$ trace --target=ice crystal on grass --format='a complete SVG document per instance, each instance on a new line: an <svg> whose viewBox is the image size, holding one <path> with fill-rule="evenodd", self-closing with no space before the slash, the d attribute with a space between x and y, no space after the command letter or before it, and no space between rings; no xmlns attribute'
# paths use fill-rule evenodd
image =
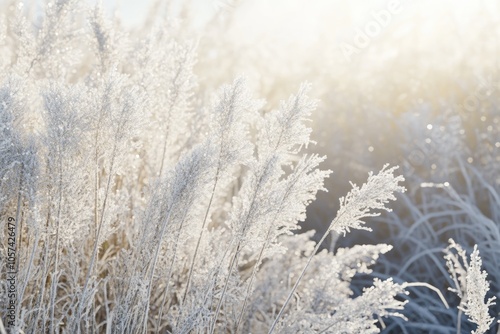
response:
<svg viewBox="0 0 500 334"><path fill-rule="evenodd" d="M386 205L390 201L396 201L395 192L404 192L405 188L398 183L404 181L404 177L400 175L395 177L393 174L398 167L387 168L389 165L385 165L376 176L371 171L366 183L359 187L351 183L352 189L346 196L340 199L340 208L335 219L331 222L330 229L344 234L352 229L362 229L371 231L371 227L366 227L361 219L372 217L379 216L381 212L372 212L372 210L380 210L391 211Z"/></svg>
<svg viewBox="0 0 500 334"><path fill-rule="evenodd" d="M455 287L449 289L458 295L461 300L459 310L467 315L470 321L477 325L477 329L471 332L474 334L480 334L488 331L494 319L489 313L490 307L494 305L495 296L491 297L486 300L486 296L490 288L490 284L486 279L487 275L486 271L481 270L482 261L476 244L470 256L470 261L467 259L466 252L461 246L450 239L448 248L445 250L446 254L445 257L448 270L454 283Z"/></svg>
<svg viewBox="0 0 500 334"><path fill-rule="evenodd" d="M340 199L341 205L336 217L332 222L329 229L323 235L307 258L301 272L295 282L275 319L270 327L269 334L273 332L277 326L281 323L281 318L287 310L288 305L299 287L299 285L303 280L315 259L315 255L331 230L333 229L339 232L349 231L349 228L362 228L363 222L359 219L375 216L379 214L371 212L371 210L390 210L385 206L389 200L395 200L395 192L404 192L404 188L397 183L405 179L401 176L394 177L393 173L396 167L388 168L386 164L379 173L374 176L373 173L369 173L368 181L360 188L354 185L352 191L344 198Z"/></svg>

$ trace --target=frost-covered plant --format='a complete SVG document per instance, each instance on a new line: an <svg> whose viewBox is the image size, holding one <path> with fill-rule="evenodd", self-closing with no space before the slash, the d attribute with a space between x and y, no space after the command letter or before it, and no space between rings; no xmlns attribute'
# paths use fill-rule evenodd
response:
<svg viewBox="0 0 500 334"><path fill-rule="evenodd" d="M394 177L394 173L395 167L387 169L387 165L376 175L370 174L367 182L360 188L353 184L353 190L340 200L341 205L336 217L331 223L330 226L317 244L313 252L311 252L305 265L290 292L275 320L269 332L271 333L282 315L296 290L314 256L323 242L331 231L335 231L338 233L344 233L351 228L367 228L363 226L364 222L360 219L376 216L380 214L379 212L372 212L372 210L391 210L385 206L391 200L395 200L394 192L402 192L406 189L398 184L405 179L402 176Z"/></svg>
<svg viewBox="0 0 500 334"><path fill-rule="evenodd" d="M71 0L46 1L39 12L12 0L0 14L0 41L7 51L0 56L0 215L16 217L18 279L16 305L16 325L9 330L36 333L151 333L221 333L272 332L295 333L380 332L385 326L382 316L403 319L411 284L371 270L393 248L387 243L325 250L324 240L333 234L345 235L352 230L372 230L368 219L378 217L403 189L403 176L395 176L396 167L384 166L379 173L369 173L368 179L361 187L351 184L351 190L340 200L338 213L317 243L312 232L298 233L301 223L307 219L306 211L320 191L326 191L325 181L331 172L322 168L327 157L313 152L311 122L319 102L310 96L322 88L302 83L295 94L277 104L278 98L264 89L270 104L252 97L252 80L224 77L225 84L214 94L210 94L219 84L202 63L209 55L197 55L197 39L174 20L153 17L144 29L129 30L108 16L100 3L91 9L83 2ZM491 232L495 226L468 202L452 194L441 203L457 207L485 223ZM5 314L7 297L2 279L0 314ZM0 268L4 278L6 245L1 244ZM369 278L362 285L355 281L361 276ZM491 201L496 200L494 188L489 190ZM336 176L347 181L352 175ZM482 316L470 313L472 320Z"/></svg>
<svg viewBox="0 0 500 334"><path fill-rule="evenodd" d="M491 305L494 305L495 296L491 297L486 300L486 295L490 289L489 283L486 279L487 275L486 271L482 270L482 260L476 245L473 251L470 255L470 260L467 259L466 252L462 247L454 242L451 238L449 244L445 251L445 257L447 266L455 287L448 288L457 294L460 300L459 310L468 316L469 321L475 323L478 327L471 333L476 334L484 333L488 331L494 319L489 313ZM457 333L460 333L460 315L458 316L459 321L457 325Z"/></svg>

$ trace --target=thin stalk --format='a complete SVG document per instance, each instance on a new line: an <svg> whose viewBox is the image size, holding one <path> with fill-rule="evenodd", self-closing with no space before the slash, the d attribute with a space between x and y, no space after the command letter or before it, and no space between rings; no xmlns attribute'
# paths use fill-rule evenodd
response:
<svg viewBox="0 0 500 334"><path fill-rule="evenodd" d="M55 250L54 271L51 277L52 282L51 282L50 321L50 333L54 333L55 302L57 292L58 276L59 254L59 235L61 214L62 204L62 197L63 189L62 191L63 180L63 176L62 157L59 155L59 193L58 206L56 218L56 231Z"/></svg>
<svg viewBox="0 0 500 334"><path fill-rule="evenodd" d="M226 131L222 131L221 141L220 143L218 161L215 179L211 195L205 214L200 233L197 242L195 250L190 266L186 288L183 295L182 303L184 303L188 293L196 259L199 249L200 244L204 233L204 231L213 200L218 182L220 177L221 167L221 159L226 137Z"/></svg>
<svg viewBox="0 0 500 334"><path fill-rule="evenodd" d="M107 182L100 219L94 244L91 258L86 276L84 285L82 291L82 298L77 312L77 316L75 320L77 324L78 332L80 327L80 317L83 310L84 304L84 299L86 292L95 261L96 260L99 241L99 239L102 229L104 217L105 212L110 189L111 181L113 175L114 165L116 154L117 145L115 139L115 143L113 148L113 152L111 160L110 169L108 177Z"/></svg>
<svg viewBox="0 0 500 334"><path fill-rule="evenodd" d="M316 245L314 249L308 258L306 264L290 292L287 297L285 302L281 308L270 329L269 328L268 334L271 334L274 330L279 320L283 314L294 293L303 277L311 262L313 258L328 235L332 227L338 219L342 216L338 216L335 220L330 226Z"/></svg>
<svg viewBox="0 0 500 334"><path fill-rule="evenodd" d="M231 275L232 270L235 262L236 262L240 252L241 243L242 239L240 239L237 244L236 251L231 261L228 274L224 286L220 299L217 306L212 328L210 333L213 334L215 329L216 323L220 310L223 301L225 296ZM250 208L247 214L245 219L242 232L242 236L244 236L249 227L248 221L250 216L254 209L257 195L259 192L262 185L262 179L265 173L262 173L259 178L257 185L252 197Z"/></svg>
<svg viewBox="0 0 500 334"><path fill-rule="evenodd" d="M139 244L142 247L137 251L140 256L134 257L131 267L138 272L142 272L147 271L147 264L137 270L139 261L140 263L140 258L144 257L140 254L143 254L146 237L146 232L144 229ZM136 305L136 301L138 297L138 290L134 289L132 300L131 302L127 303L126 307L123 312L125 313L119 319L129 319L133 317L129 316L130 305ZM126 286L128 287L127 292L131 289L133 277L129 274ZM126 328L131 326L124 326L123 324L124 320L120 320L121 326L120 328Z"/></svg>
<svg viewBox="0 0 500 334"><path fill-rule="evenodd" d="M215 330L217 319L220 312L220 309L225 295L229 284L230 276L231 278L231 273L233 269L237 259L239 255L240 249L238 244L238 247L232 259L231 260L229 268L228 277L225 282L225 284L219 301L216 310L215 315L210 333L213 334Z"/></svg>
<svg viewBox="0 0 500 334"><path fill-rule="evenodd" d="M158 175L160 178L162 175L163 170L166 154L168 141L168 137L170 125L170 119L172 110L174 106L177 101L179 94L179 93L176 82L179 76L181 71L181 67L179 67L173 80L173 85L176 89L175 88L175 93L173 98L170 102L168 109L167 116L167 123L166 121L167 127L165 133L165 138L162 153L161 163Z"/></svg>
<svg viewBox="0 0 500 334"><path fill-rule="evenodd" d="M94 230L95 238L97 238L98 222L98 199L99 177L99 171L98 156L99 152L98 145L99 129L97 129L96 132L94 145L95 145L95 162L94 195Z"/></svg>
<svg viewBox="0 0 500 334"><path fill-rule="evenodd" d="M219 265L217 266L214 274L213 285L209 291L214 291L216 287L217 281L222 268L222 263L223 263L226 256L232 247L234 240L235 239L232 239L229 244L226 248L219 262ZM210 304L210 309L212 308L213 302L213 295L215 294L212 294L212 296Z"/></svg>
<svg viewBox="0 0 500 334"><path fill-rule="evenodd" d="M461 332L461 322L462 310L459 309L457 317L457 334L460 334Z"/></svg>
<svg viewBox="0 0 500 334"><path fill-rule="evenodd" d="M27 273L26 274L23 286L20 289L19 295L19 299L22 301L27 285L30 279L30 274L33 264L35 255L38 247L38 243L40 238L39 232L37 230L30 257L28 263Z"/></svg>
<svg viewBox="0 0 500 334"><path fill-rule="evenodd" d="M258 258L254 266L253 267L252 272L246 292L245 297L238 321L236 327L236 332L238 332L238 329L243 318L243 316L248 300L253 283L256 276L259 264L261 262L263 254L265 249L269 246L271 233L273 228L273 224L269 224L269 226L264 243L260 250ZM272 220L274 223L277 219L279 214L283 209L284 202L287 197L298 180L298 178L294 178L294 182L290 183L285 192L282 198L281 198L279 206Z"/></svg>
<svg viewBox="0 0 500 334"><path fill-rule="evenodd" d="M266 240L264 244L261 248L256 262L254 266L253 267L252 273L250 278L249 281L245 295L245 297L242 308L240 312L240 315L237 322L235 332L237 332L242 320L249 297L250 293L253 283L253 281L256 276L257 270L265 249L268 247L269 243L269 237L271 232L272 226L273 225L271 225L266 236Z"/></svg>
<svg viewBox="0 0 500 334"><path fill-rule="evenodd" d="M187 216L188 210L185 210L182 220L175 236L175 241L173 251L173 256L169 269L167 276L166 275L167 279L165 290L164 292L162 301L160 305L160 309L158 321L158 326L161 322L161 319L163 311L163 307L167 297L169 291L169 287L171 276L173 271L173 267L175 263L177 256L177 249L181 231L184 223ZM149 284L150 287L152 284L152 279Z"/></svg>
<svg viewBox="0 0 500 334"><path fill-rule="evenodd" d="M182 305L185 303L189 290L195 263L203 235L210 208L213 200L219 176L219 172L220 168L219 169L219 165L217 170L214 184L209 202L208 206L206 210L205 215L199 236L197 242L194 254L191 262L189 271L188 278L182 299ZM161 307L160 311L159 324L162 316L162 312L165 300L164 300ZM179 316L178 320L181 318ZM225 257L225 253L223 257ZM178 325L178 321L176 325Z"/></svg>
<svg viewBox="0 0 500 334"><path fill-rule="evenodd" d="M16 215L15 222L15 236L19 235L19 237L17 241L16 242L16 251L19 255L20 251L20 246L22 239L22 221L21 219L21 223L19 219L21 206L21 202L24 173L24 164L22 164L22 166L20 174L19 187L17 201ZM17 261L16 264L16 274L18 271L19 265L19 261Z"/></svg>
<svg viewBox="0 0 500 334"><path fill-rule="evenodd" d="M211 195L205 214L200 233L198 238L193 257L191 261L188 277L185 290L183 295L182 302L183 304L185 301L188 293L196 259L204 232L209 213L211 207L219 177L220 170L220 166L218 166L212 191Z"/></svg>
<svg viewBox="0 0 500 334"><path fill-rule="evenodd" d="M106 282L103 287L105 311L106 311L106 321L104 322L105 326L105 330L106 334L111 334L112 325L113 319L113 312L112 314L109 308L110 301L108 299L106 285L107 287L107 282Z"/></svg>
<svg viewBox="0 0 500 334"><path fill-rule="evenodd" d="M408 287L425 287L435 292L440 298L447 310L448 308L449 310L449 306L443 295L439 289L432 285L428 283L422 282L415 282L411 283L406 283L404 284Z"/></svg>
<svg viewBox="0 0 500 334"><path fill-rule="evenodd" d="M167 127L165 135L164 145L163 145L161 162L158 174L158 177L161 178L163 169L164 167L164 163L166 155L167 145L168 141L169 123L171 122L167 121ZM168 113L169 117L170 117L170 112Z"/></svg>
<svg viewBox="0 0 500 334"><path fill-rule="evenodd" d="M99 141L101 125L103 121L105 110L105 105L107 108L107 97L103 95L101 103L102 103L99 111L99 115L96 128L94 142L95 151L94 156L94 161L95 165L94 176L94 229L95 237L97 237L98 221L99 221L98 210L98 198L99 180L100 182L99 175ZM103 73L106 71L103 65L102 72Z"/></svg>
<svg viewBox="0 0 500 334"><path fill-rule="evenodd" d="M126 285L125 291L127 296L132 293L131 301L126 303L123 313L118 319L120 319L119 321L118 330L124 330L121 328L133 328L130 324L131 319L135 317L130 310L132 305L137 305L137 300L139 296L139 291L135 286L132 291L132 284L133 276L128 274L128 279ZM137 252L140 255L133 258L131 268L134 268L135 272L144 273L146 275L150 264L145 261L145 249L146 241L149 235L147 228L143 228L140 239L138 243L138 247ZM154 226L155 232L152 238L154 242L159 234L158 230L162 227ZM157 186L151 196L153 198L155 197L159 186ZM152 218L148 215L145 219L148 221ZM168 217L165 219L169 219Z"/></svg>
<svg viewBox="0 0 500 334"><path fill-rule="evenodd" d="M41 312L40 311L42 304L43 296L45 292L45 289L48 272L48 263L49 265L48 256L48 242L46 237L44 244L44 249L43 259L44 267L42 275L42 281L40 285L41 287L37 304L38 306L33 308L36 310L32 331L30 332L34 333L37 332L37 326L39 317ZM48 229L51 216L50 204L48 208L46 220L46 225L45 227L47 231ZM51 202L51 188L49 185L48 192L49 203ZM45 332L45 328L43 328L41 332ZM50 166L49 168L49 176L50 174ZM45 326L45 321L44 324Z"/></svg>
<svg viewBox="0 0 500 334"><path fill-rule="evenodd" d="M148 288L147 293L148 299L150 295L151 291L151 284L158 259L164 233L165 233L170 217L173 208L170 207L162 225L161 231L160 231L158 244L156 248L148 279ZM147 319L149 311L149 300L148 300L144 316L143 331L145 334L147 327Z"/></svg>
<svg viewBox="0 0 500 334"><path fill-rule="evenodd" d="M45 288L49 269L48 266L49 261L48 260L48 256L49 250L48 243L46 240L45 244L44 259L45 267L44 265L43 277L42 281L40 285L41 287L38 300L37 305L39 305L34 308L36 311L36 315L33 324L33 328L32 333L37 333L38 321L41 313L44 306L43 299L45 292ZM39 332L44 333L45 331L45 321L42 320L43 326L41 331Z"/></svg>

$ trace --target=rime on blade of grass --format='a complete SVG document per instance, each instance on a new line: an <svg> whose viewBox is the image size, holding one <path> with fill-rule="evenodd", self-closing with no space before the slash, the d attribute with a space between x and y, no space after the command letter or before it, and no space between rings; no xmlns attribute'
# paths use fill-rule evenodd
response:
<svg viewBox="0 0 500 334"><path fill-rule="evenodd" d="M388 168L386 164L376 176L370 171L367 182L360 187L352 184L353 189L344 197L340 198L340 207L335 218L316 246L314 251L310 254L306 263L269 330L269 334L273 332L303 277L315 254L332 229L339 233L344 233L351 228L371 230L364 226L362 219L379 215L379 212L373 212L373 210L379 210L391 211L385 204L396 199L394 193L399 192L404 192L405 188L398 183L405 180L401 175L396 177L392 174L397 167Z"/></svg>
<svg viewBox="0 0 500 334"><path fill-rule="evenodd" d="M147 329L150 304L149 303L154 277L164 240L167 238L172 244L164 245L171 251L167 254L169 258L165 277L165 294L169 294L170 281L173 269L176 262L178 244L182 242L181 237L184 226L189 223L191 212L196 201L202 200L205 196L206 187L209 183L213 168L214 147L209 140L197 146L184 155L172 171L165 176L161 183L161 188L158 194L161 198L158 213L154 220L145 222L145 229L153 229L157 237L147 246L153 253L144 272L144 276L147 289L147 301L143 324L143 330Z"/></svg>
<svg viewBox="0 0 500 334"><path fill-rule="evenodd" d="M223 180L223 182L231 182L234 177L230 174L234 168L240 165L245 165L253 154L253 146L248 137L248 122L253 120L256 116L255 113L259 106L251 97L243 78L234 79L233 85L225 85L219 90L218 97L213 104L212 111L213 119L211 123L211 137L213 137L216 155L215 156L215 173L213 181L213 187L197 239L195 249L191 260L185 292L182 298L184 302L189 291L190 284L194 269L199 248L207 223L219 180Z"/></svg>
<svg viewBox="0 0 500 334"><path fill-rule="evenodd" d="M151 143L151 149L145 154L149 157L150 171L151 175L161 177L179 158L185 152L196 143L196 134L187 135L190 131L189 127L194 117L191 109L193 90L196 85L196 78L193 73L193 67L196 62L195 45L191 42L179 42L171 38L162 28L167 28L165 23L151 32L145 48L141 52L142 57L138 60L147 65L148 71L141 71L141 79L148 98L150 117L156 121L149 124L149 131L145 141ZM161 326L164 306L168 294L164 292L157 321L157 327ZM158 133L162 135L158 141ZM190 276L186 285L189 286Z"/></svg>
<svg viewBox="0 0 500 334"><path fill-rule="evenodd" d="M88 104L86 117L91 134L85 138L85 144L90 149L86 152L88 161L88 177L93 186L93 197L92 212L94 221L91 225L93 234L95 237L99 225L102 202L106 194L106 180L110 177L114 178L118 166L123 163L123 157L129 152L125 148L125 143L117 143L115 139L117 133L124 131L117 128L120 117L133 119L125 122L136 122L136 118L127 114L133 106L133 97L126 97L129 89L126 85L126 78L115 70L111 69L109 71L87 81L86 85L88 97ZM120 154L120 158L116 158L116 153ZM124 112L120 116L120 110Z"/></svg>
<svg viewBox="0 0 500 334"><path fill-rule="evenodd" d="M255 253L259 254L250 258L255 262L251 265L252 269L248 281L244 299L236 326L236 332L244 319L245 309L253 288L253 283L260 265L264 259L269 258L278 253L285 251L283 247L278 242L279 237L283 235L291 235L293 230L299 229L297 223L305 219L305 211L308 204L315 199L316 194L319 190L326 191L323 185L323 181L330 173L330 171L319 170L318 165L325 159L316 155L304 155L297 163L291 166L292 170L284 179L280 180L274 185L272 197L276 199L275 205L275 210L271 215L271 219L263 224L254 236L256 244L261 244L260 249Z"/></svg>
<svg viewBox="0 0 500 334"><path fill-rule="evenodd" d="M192 142L194 137L199 139L199 135L189 130L194 120L193 103L197 79L193 72L197 59L196 50L196 44L192 41L179 39L174 36L175 30L170 21L166 20L153 27L144 40L134 46L130 56L132 65L139 70L133 72L133 80L139 83L146 97L144 115L150 120L141 135L147 146L145 153L147 164L147 172L153 177L161 176L176 163L181 155L201 140Z"/></svg>
<svg viewBox="0 0 500 334"><path fill-rule="evenodd" d="M99 278L103 272L109 274L105 266L99 263L105 254L101 252L113 246L110 236L117 230L118 225L124 223L129 209L126 204L127 192L122 185L130 174L124 172L126 166L132 162L130 158L131 151L135 145L131 145L129 136L133 137L140 124L136 109L141 99L125 76L112 69L93 80L86 81L84 85L78 85L83 102L77 109L85 122L87 135L80 138L82 167L71 170L78 179L73 183L78 186L75 194L68 194L67 200L72 218L69 223L74 229L76 236L72 246L78 244L73 254L78 254L81 270L79 271L81 281L70 280L71 284L78 284L73 287L78 298L73 299L77 305L71 313L70 330L76 330L79 320L86 325L93 322L94 304L98 303L96 292L103 293L99 288ZM127 177L119 176L126 173Z"/></svg>
<svg viewBox="0 0 500 334"><path fill-rule="evenodd" d="M130 139L141 125L138 109L138 106L141 102L141 96L134 87L128 86L123 83L126 77L112 72L109 79L112 88L109 92L113 93L110 97L104 96L102 98L103 105L100 110L99 120L109 122L109 127L107 131L108 146L104 146L101 150L103 152L104 162L102 167L106 173L106 177L103 183L102 200L99 211L98 220L94 210L94 214L97 225L87 272L85 277L78 308L76 312L74 325L79 329L82 312L93 303L93 298L87 295L87 288L93 275L95 263L97 262L98 250L107 237L112 232L108 217L113 194L112 188L116 176L122 167L121 165L130 152ZM103 120L100 115L107 111L108 113ZM96 157L95 164L99 164L99 158L96 152ZM101 141L96 141L94 145L101 145Z"/></svg>
<svg viewBox="0 0 500 334"><path fill-rule="evenodd" d="M381 255L387 253L392 247L384 244L380 245L361 245L348 249L339 249L337 254L323 250L316 254L303 278L303 282L297 289L293 299L290 303L286 317L283 322L277 325L276 332L285 333L317 333L323 330L327 333L339 333L339 328L356 334L356 328L368 328L375 329L374 316L389 315L398 302L393 295L387 295L381 300L365 296L365 299L353 299L352 278L357 274L371 274L371 268ZM248 305L248 320L241 326L241 332L254 332L258 333L267 331L274 318L273 316L278 310L274 304L276 300L284 299L293 285L295 279L307 262L308 257L315 251L315 242L311 239L314 234L313 230L297 235L284 235L279 238L287 252L275 255L264 262L256 277L255 290ZM338 325L332 329L327 327L333 324ZM374 289L373 285L367 289Z"/></svg>
<svg viewBox="0 0 500 334"><path fill-rule="evenodd" d="M44 94L45 109L44 114L47 132L45 139L45 145L48 152L45 152L47 161L46 166L52 195L49 196L49 205L54 206L53 210L54 214L51 216L52 226L55 235L53 248L54 266L51 276L50 303L50 333L54 332L58 326L55 319L55 307L59 278L61 274L59 266L61 239L61 232L69 218L66 214L66 202L71 196L70 189L74 187L74 170L69 170L70 166L75 166L80 159L78 154L80 139L84 132L84 125L80 116L75 112L78 108L79 98L78 93L73 93L66 88L53 83Z"/></svg>
<svg viewBox="0 0 500 334"><path fill-rule="evenodd" d="M138 90L145 96L141 105L142 127L136 139L142 144L135 152L141 159L139 166L139 187L132 188L130 192L149 194L151 186L169 170L173 168L183 154L187 152L195 145L204 141L206 136L205 131L196 132L192 130L193 124L197 123L196 113L192 110L196 95L197 79L193 72L193 68L196 62L196 44L191 41L175 38L175 28L170 20L165 19L159 25L152 28L141 42L134 45L129 56L130 65L134 69L128 80L138 83ZM148 201L145 197L144 204ZM143 210L144 206L137 209Z"/></svg>
<svg viewBox="0 0 500 334"><path fill-rule="evenodd" d="M445 250L445 254L446 264L454 285L454 287L449 290L456 293L461 300L459 307L459 315L457 319L457 333L461 333L461 312L465 313L468 317L469 321L477 325L477 329L471 332L474 334L481 334L487 332L495 319L489 315L490 306L495 305L495 296L489 298L485 301L486 296L490 289L490 285L486 279L487 275L486 271L481 270L482 261L476 244L470 256L470 262L467 258L466 251L458 244L450 238L449 245Z"/></svg>
<svg viewBox="0 0 500 334"><path fill-rule="evenodd" d="M230 241L230 236L225 228L209 228L204 234L202 245L203 252L199 251L198 261L192 281L191 285L190 294L182 304L182 308L176 313L174 308L167 318L167 323L171 323L176 324L172 331L182 333L203 333L210 330L213 318L213 308L214 302L218 297L220 290L216 288L219 283L220 277L225 277L229 263L227 256L227 245ZM184 284L186 275L181 272L177 279ZM186 254L192 254L193 246L185 248ZM219 265L222 260L226 264L221 268ZM189 257L185 255L185 259L189 259ZM186 270L184 265L181 269Z"/></svg>
<svg viewBox="0 0 500 334"><path fill-rule="evenodd" d="M121 333L132 333L134 328L139 328L143 312L146 306L145 302L140 301L147 301L144 281L142 278L144 270L138 265L139 261L146 258L140 254L140 249L135 247L128 250L122 250L119 255L119 259L114 264L114 271L115 275L114 279L110 281L110 287L114 296L113 319L107 325L114 330Z"/></svg>
<svg viewBox="0 0 500 334"><path fill-rule="evenodd" d="M352 334L363 332L364 333L380 333L380 328L376 326L378 320L373 318L373 315L381 316L388 316L405 317L397 310L403 310L406 301L400 301L395 298L400 294L408 293L405 290L405 284L397 284L393 282L392 278L382 281L375 277L373 286L364 289L362 295L354 299L348 298L330 318L324 319L324 323L329 324L317 333L338 333L339 331Z"/></svg>
<svg viewBox="0 0 500 334"><path fill-rule="evenodd" d="M161 153L160 164L158 168L158 175L161 176L165 165L170 161L178 158L181 150L185 147L189 137L182 135L182 131L187 131L187 123L190 116L192 92L196 84L195 78L193 72L193 66L196 64L195 49L194 45L171 42L171 48L167 49L171 60L164 70L162 65L159 69L168 72L165 76L166 82L161 84L153 92L154 99L152 106L165 106L165 109L159 110L157 114L160 131L163 135L163 141L161 149Z"/></svg>
<svg viewBox="0 0 500 334"><path fill-rule="evenodd" d="M232 232L232 239L229 245L228 252L230 259L229 270L224 282L221 295L217 305L211 331L215 331L217 324L217 320L234 268L238 266L238 262L242 252L249 252L255 245L254 240L257 235L267 235L267 222L277 230L283 229L282 233L286 233L284 225L275 224L274 220L283 208L277 187L280 179L285 173L284 169L289 168L301 148L307 146L310 142L309 136L310 130L305 124L312 111L316 106L316 101L310 99L307 95L311 85L302 84L297 95L293 95L286 101L282 101L279 110L275 110L265 115L259 122L259 130L256 151L256 157L248 162L249 170L237 195L233 199L233 206L227 223ZM322 188L322 180L329 172L318 175L311 189L303 189L304 193L315 192ZM293 225L299 217L292 217ZM303 203L293 203L301 207ZM313 159L315 165L320 162ZM311 199L306 196L306 202Z"/></svg>

